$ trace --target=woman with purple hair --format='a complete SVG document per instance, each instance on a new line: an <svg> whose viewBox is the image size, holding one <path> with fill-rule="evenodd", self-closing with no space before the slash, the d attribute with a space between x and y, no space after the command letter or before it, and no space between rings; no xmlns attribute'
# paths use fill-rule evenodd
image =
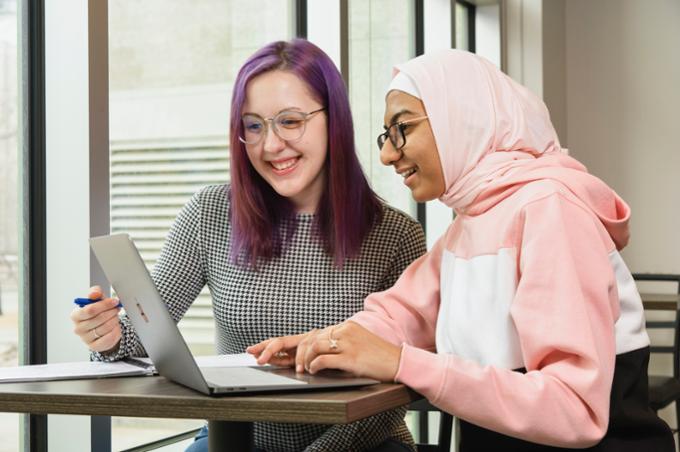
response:
<svg viewBox="0 0 680 452"><path fill-rule="evenodd" d="M250 57L239 71L233 89L230 130L231 184L210 186L198 191L180 212L168 236L152 276L175 321L179 321L206 284L210 289L217 328L217 353L243 353L247 346L274 336L296 334L338 323L361 310L365 296L391 287L405 268L425 251L424 235L417 221L383 203L371 189L363 173L355 151L353 127L347 92L340 74L328 56L310 42L299 39L268 44ZM346 425L325 426L308 424L256 423L254 427L255 449L270 451L405 451L414 449L413 442L404 422L405 407ZM118 316L116 299L107 299L75 311L72 315L76 332L93 352L93 359L109 361L146 354L127 316ZM207 431L205 427L188 450L192 452L207 450ZM101 289L92 287L90 297L101 297Z"/></svg>

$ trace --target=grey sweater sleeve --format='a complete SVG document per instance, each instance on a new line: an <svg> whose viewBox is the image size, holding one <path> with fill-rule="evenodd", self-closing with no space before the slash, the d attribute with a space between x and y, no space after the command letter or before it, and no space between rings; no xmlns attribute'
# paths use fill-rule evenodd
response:
<svg viewBox="0 0 680 452"><path fill-rule="evenodd" d="M161 254L152 273L152 278L173 319L177 322L181 319L194 301L206 283L206 275L201 237L201 208L199 192L190 199L177 216L162 248ZM122 359L128 356L145 356L146 353L127 315L121 313L120 318L122 337L117 349L107 353L91 352L91 359L99 361L113 361Z"/></svg>

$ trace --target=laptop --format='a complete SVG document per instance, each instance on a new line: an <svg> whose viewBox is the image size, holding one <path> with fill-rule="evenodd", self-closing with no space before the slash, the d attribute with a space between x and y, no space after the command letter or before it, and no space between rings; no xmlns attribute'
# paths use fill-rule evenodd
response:
<svg viewBox="0 0 680 452"><path fill-rule="evenodd" d="M326 370L313 375L296 373L294 369L269 366L247 367L213 367L199 368L187 345L161 297L135 245L126 233L90 238L90 245L106 276L113 287L158 373L168 379L209 395L219 395L239 393L321 389L370 385L380 383L376 380L356 377L342 371Z"/></svg>

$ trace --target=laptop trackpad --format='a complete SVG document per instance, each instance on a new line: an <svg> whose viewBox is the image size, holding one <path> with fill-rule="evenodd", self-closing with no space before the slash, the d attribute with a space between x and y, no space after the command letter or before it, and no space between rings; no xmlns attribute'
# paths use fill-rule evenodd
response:
<svg viewBox="0 0 680 452"><path fill-rule="evenodd" d="M212 367L200 369L209 385L217 387L247 387L270 386L298 385L306 385L306 382L274 374L270 372L259 370L255 368L245 367L229 367L217 368Z"/></svg>

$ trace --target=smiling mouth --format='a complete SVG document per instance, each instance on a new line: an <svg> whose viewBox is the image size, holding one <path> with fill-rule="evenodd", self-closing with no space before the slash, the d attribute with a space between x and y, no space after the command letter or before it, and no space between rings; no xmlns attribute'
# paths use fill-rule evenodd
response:
<svg viewBox="0 0 680 452"><path fill-rule="evenodd" d="M275 170L279 171L283 171L292 167L299 161L300 157L294 157L289 159L277 161L271 161L269 162L270 164Z"/></svg>
<svg viewBox="0 0 680 452"><path fill-rule="evenodd" d="M405 179L406 179L417 171L417 169L418 168L414 167L407 170L397 173L400 175Z"/></svg>

